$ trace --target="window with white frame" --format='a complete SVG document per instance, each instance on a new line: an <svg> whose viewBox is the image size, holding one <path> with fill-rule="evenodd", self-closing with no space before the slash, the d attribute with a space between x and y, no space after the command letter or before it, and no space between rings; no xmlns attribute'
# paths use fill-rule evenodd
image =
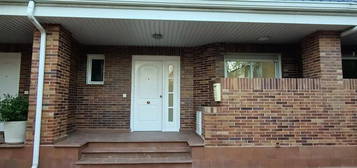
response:
<svg viewBox="0 0 357 168"><path fill-rule="evenodd" d="M232 78L281 78L281 63L280 54L260 53L230 53L225 55L225 77Z"/></svg>
<svg viewBox="0 0 357 168"><path fill-rule="evenodd" d="M87 56L87 84L104 84L104 76L105 58L103 54L90 54L88 55Z"/></svg>
<svg viewBox="0 0 357 168"><path fill-rule="evenodd" d="M355 52L350 53L352 54L343 55L342 57L342 61L343 77L344 78L349 79L347 78L356 79L357 77L357 56Z"/></svg>

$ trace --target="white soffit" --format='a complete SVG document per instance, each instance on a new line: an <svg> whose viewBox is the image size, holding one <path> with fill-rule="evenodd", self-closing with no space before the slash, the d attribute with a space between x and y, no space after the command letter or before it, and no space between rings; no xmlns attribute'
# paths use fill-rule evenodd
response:
<svg viewBox="0 0 357 168"><path fill-rule="evenodd" d="M197 46L211 43L222 42L247 43L282 43L282 44L299 42L303 37L318 30L344 30L351 27L349 26L315 25L289 24L255 23L239 23L217 22L172 21L152 20L131 20L109 19L94 19L72 18L59 18L41 17L40 20L43 23L48 23L61 24L72 33L74 37L81 43L91 45L129 45L152 46ZM0 43L32 43L33 27L26 17L14 16L0 16ZM357 34L351 35L343 38L343 44L357 44ZM161 33L164 39L158 40L152 38L152 33ZM256 39L263 36L269 36L271 40L261 42Z"/></svg>
<svg viewBox="0 0 357 168"><path fill-rule="evenodd" d="M195 46L218 42L253 43L294 43L299 41L305 36L318 30L344 30L351 26L310 25L292 24L251 23L232 23L212 22L166 21L140 20L97 19L62 18L40 18L41 21L47 23L59 23L72 32L73 36L83 44L96 45L129 45L152 46ZM163 39L157 40L151 37L155 33L159 33L163 35ZM260 42L256 40L263 36L268 36L272 39L268 41Z"/></svg>
<svg viewBox="0 0 357 168"><path fill-rule="evenodd" d="M0 14L0 43L31 43L32 41L32 36L34 28L33 27L29 20L25 17L13 16L1 16Z"/></svg>

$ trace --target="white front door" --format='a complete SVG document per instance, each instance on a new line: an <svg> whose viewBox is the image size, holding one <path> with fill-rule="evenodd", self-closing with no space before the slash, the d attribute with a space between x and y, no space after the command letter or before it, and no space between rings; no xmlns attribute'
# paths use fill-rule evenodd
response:
<svg viewBox="0 0 357 168"><path fill-rule="evenodd" d="M4 94L9 94L13 96L17 95L19 91L20 70L21 60L21 53L14 53L0 52L0 100L3 98ZM3 122L0 121L0 131L3 131Z"/></svg>
<svg viewBox="0 0 357 168"><path fill-rule="evenodd" d="M144 131L146 130L151 131L156 131L161 130L162 122L161 124L162 118L162 63L158 61L137 61L135 67L135 83L136 81L135 88L135 110L136 114L135 121L135 130L139 130Z"/></svg>
<svg viewBox="0 0 357 168"><path fill-rule="evenodd" d="M132 100L131 125L132 131L179 131L179 64L179 57L148 56L133 56L133 73Z"/></svg>
<svg viewBox="0 0 357 168"><path fill-rule="evenodd" d="M0 98L5 94L9 94L13 96L17 95L19 90L20 71L21 59L21 53L8 53L0 52Z"/></svg>

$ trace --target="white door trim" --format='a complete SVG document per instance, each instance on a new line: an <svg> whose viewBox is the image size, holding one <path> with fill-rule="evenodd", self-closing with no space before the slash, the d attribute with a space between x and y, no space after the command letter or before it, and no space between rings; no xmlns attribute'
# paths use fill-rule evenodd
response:
<svg viewBox="0 0 357 168"><path fill-rule="evenodd" d="M164 76L165 72L164 71L165 70L164 65L169 62L173 63L177 68L176 67L177 72L175 74L175 83L174 81L175 89L176 93L174 97L174 125L170 125L168 121L167 120L167 115L166 115L168 107L167 108L167 103L163 103L166 101L163 101L162 112L162 131L167 131L178 132L180 128L180 88L181 90L180 83L180 56L172 56L144 55L133 55L132 58L132 62L131 85L131 99L130 122L130 130L133 131L141 131L139 130L135 130L134 123L134 115L135 101L134 103L135 95L135 62L138 61L161 61L163 62L163 87L167 84L166 79L167 81L167 77ZM167 100L165 89L163 89L163 100Z"/></svg>

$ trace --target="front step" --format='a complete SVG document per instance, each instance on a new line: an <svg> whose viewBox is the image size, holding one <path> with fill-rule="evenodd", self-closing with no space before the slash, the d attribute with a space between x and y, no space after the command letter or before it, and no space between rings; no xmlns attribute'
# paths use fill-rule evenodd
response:
<svg viewBox="0 0 357 168"><path fill-rule="evenodd" d="M155 167L170 168L191 168L192 166L191 148L187 144L186 142L117 142L113 143L111 142L107 143L103 142L96 142L90 143L81 151L81 155L80 160L76 162L77 168L94 168L98 167L103 168L134 168L138 167L143 168Z"/></svg>

